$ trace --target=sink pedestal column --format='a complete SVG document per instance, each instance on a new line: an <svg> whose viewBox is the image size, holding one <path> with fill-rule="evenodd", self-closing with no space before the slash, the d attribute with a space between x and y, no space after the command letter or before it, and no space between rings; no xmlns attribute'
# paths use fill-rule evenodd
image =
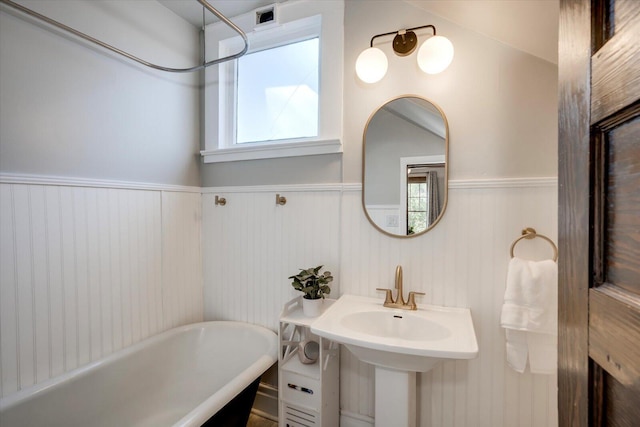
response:
<svg viewBox="0 0 640 427"><path fill-rule="evenodd" d="M416 372L411 372L388 369L379 366L375 366L375 427L386 427L390 426L399 427L416 427Z"/></svg>

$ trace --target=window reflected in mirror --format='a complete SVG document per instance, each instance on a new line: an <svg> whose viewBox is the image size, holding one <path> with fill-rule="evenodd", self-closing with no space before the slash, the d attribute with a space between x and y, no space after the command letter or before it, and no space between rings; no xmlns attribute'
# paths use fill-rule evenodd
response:
<svg viewBox="0 0 640 427"><path fill-rule="evenodd" d="M423 231L436 221L440 213L442 205L442 192L440 187L444 174L444 163L435 163L431 164L411 164L406 166L407 181L406 179L407 193L406 215L404 219L406 222L406 235L412 235Z"/></svg>

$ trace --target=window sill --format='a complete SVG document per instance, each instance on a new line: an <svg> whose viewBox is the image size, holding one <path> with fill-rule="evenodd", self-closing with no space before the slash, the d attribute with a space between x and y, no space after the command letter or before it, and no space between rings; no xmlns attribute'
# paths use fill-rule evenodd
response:
<svg viewBox="0 0 640 427"><path fill-rule="evenodd" d="M343 153L341 140L337 139L332 140L326 140L292 143L266 143L228 148L200 151L205 163L215 163L276 158Z"/></svg>

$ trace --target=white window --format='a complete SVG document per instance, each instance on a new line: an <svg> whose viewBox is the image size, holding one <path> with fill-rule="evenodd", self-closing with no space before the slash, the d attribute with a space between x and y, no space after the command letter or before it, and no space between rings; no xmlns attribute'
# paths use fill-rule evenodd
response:
<svg viewBox="0 0 640 427"><path fill-rule="evenodd" d="M248 54L239 59L236 85L237 95L235 131L235 144L315 137L318 135L318 101L319 97L318 70L319 37L309 39Z"/></svg>
<svg viewBox="0 0 640 427"><path fill-rule="evenodd" d="M342 100L342 7L337 12L335 2L328 2L330 8L320 2L291 2L280 6L277 11L281 18L277 24L247 32L250 47L248 53L237 60L220 64L217 73L207 70L205 80L205 148L202 152L206 162L214 162L333 153L341 153ZM240 37L224 38L217 28L207 28L207 43L210 47L217 38L215 56L222 56L237 52L243 45ZM329 25L340 19L337 29ZM311 4L317 10L308 10ZM207 57L213 56L208 48Z"/></svg>

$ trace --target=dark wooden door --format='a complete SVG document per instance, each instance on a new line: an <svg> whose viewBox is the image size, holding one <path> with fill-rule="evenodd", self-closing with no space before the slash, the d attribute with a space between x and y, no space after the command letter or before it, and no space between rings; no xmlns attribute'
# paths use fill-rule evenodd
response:
<svg viewBox="0 0 640 427"><path fill-rule="evenodd" d="M559 273L559 426L640 426L640 0L561 0L560 19L559 82L559 235L560 250Z"/></svg>

